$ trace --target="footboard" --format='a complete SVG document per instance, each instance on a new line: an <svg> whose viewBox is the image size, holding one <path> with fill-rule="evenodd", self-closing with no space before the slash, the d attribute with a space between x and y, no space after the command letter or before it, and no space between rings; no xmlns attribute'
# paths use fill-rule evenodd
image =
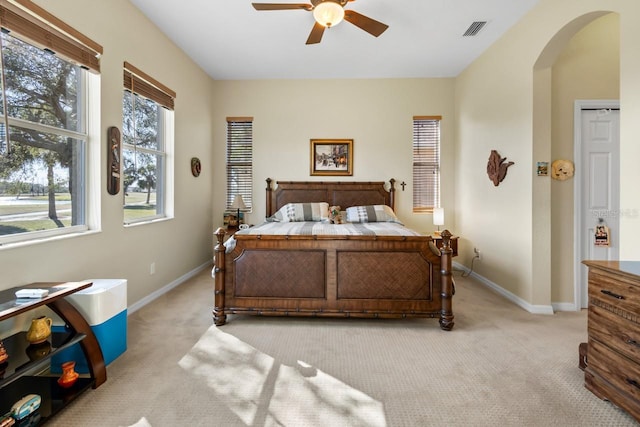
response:
<svg viewBox="0 0 640 427"><path fill-rule="evenodd" d="M442 250L438 250L429 236L413 236L409 237L379 236L337 237L323 236L274 236L236 235L236 247L227 254L224 242L225 229L218 229L214 258L215 291L213 312L215 325L226 324L227 314L243 314L289 316L378 317L438 317L442 329L451 330L453 326L452 298L454 290L451 268L450 232L442 232L443 244Z"/></svg>

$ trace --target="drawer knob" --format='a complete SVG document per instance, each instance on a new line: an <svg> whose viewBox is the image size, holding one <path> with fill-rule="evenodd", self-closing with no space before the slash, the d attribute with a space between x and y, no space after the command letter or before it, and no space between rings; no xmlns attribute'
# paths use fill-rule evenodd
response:
<svg viewBox="0 0 640 427"><path fill-rule="evenodd" d="M612 297L618 299L625 299L625 297L621 295L614 293L608 290L601 290L601 293Z"/></svg>
<svg viewBox="0 0 640 427"><path fill-rule="evenodd" d="M627 383L639 389L640 389L640 383L639 383L635 380L628 378L625 379Z"/></svg>

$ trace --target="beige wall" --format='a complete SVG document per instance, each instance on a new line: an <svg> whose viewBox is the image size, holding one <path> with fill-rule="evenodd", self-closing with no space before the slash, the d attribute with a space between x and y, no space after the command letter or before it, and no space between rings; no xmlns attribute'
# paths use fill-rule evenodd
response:
<svg viewBox="0 0 640 427"><path fill-rule="evenodd" d="M551 303L551 266L549 245L562 245L566 243L548 238L545 246L537 236L551 236L550 204L552 187L534 182L535 164L540 154L551 153L550 147L538 147L537 144L551 144L551 88L552 76L542 67L534 74L534 69L541 58L551 66L570 38L585 25L602 14L602 2L594 0L541 0L525 17L456 79L456 183L457 229L463 237L481 250L484 259L476 265L476 271L489 282L497 285L532 311L547 311ZM612 0L607 3L607 10L620 13L620 76L622 177L622 205L638 205L632 182L638 182L640 171L629 159L637 159L640 149L633 136L639 134L640 123L634 119L640 107L640 94L637 76L640 71L640 55L634 47L640 38L640 31L633 21L640 13L640 3L633 0ZM502 155L515 162L503 183L494 188L485 174L486 159L491 149L497 149ZM630 242L640 235L639 219L623 218L622 227L621 257L631 259L640 257L640 250ZM561 47L552 42L559 33L565 40ZM466 246L461 261L468 262L471 248ZM534 89L549 92L545 94L534 94ZM540 104L547 105L547 110L539 108ZM538 132L548 132L548 138Z"/></svg>
<svg viewBox="0 0 640 427"><path fill-rule="evenodd" d="M215 133L215 154L218 166L214 179L214 222L221 224L225 197L225 160L226 116L254 116L254 211L247 216L250 222L259 224L265 217L265 179L284 180L337 180L386 181L391 178L396 179L396 210L399 217L405 224L420 231L434 231L431 214L412 214L412 119L414 115L442 115L442 187L446 226L455 231L453 194L454 184L453 79L372 79L368 80L277 80L255 81L216 81L215 86L216 111L213 117ZM346 138L354 140L354 164L352 177L326 177L310 176L310 138ZM408 184L403 192L399 184L404 181Z"/></svg>
<svg viewBox="0 0 640 427"><path fill-rule="evenodd" d="M100 135L105 136L108 126L122 126L123 61L128 61L177 92L175 116L175 218L157 223L125 228L122 223L122 197L107 195L106 184L105 140L93 141L100 156L100 196L102 228L98 233L12 248L0 248L1 289L38 281L70 281L91 278L128 278L128 297L130 305L193 271L209 261L212 255L212 183L213 175L210 119L212 115L212 82L204 72L191 61L126 0L93 1L71 0L39 0L38 4L103 46L104 54L101 59ZM203 174L197 179L190 174L190 159L194 156L200 157L203 164ZM156 275L150 275L150 262L156 262Z"/></svg>
<svg viewBox="0 0 640 427"><path fill-rule="evenodd" d="M611 13L595 20L575 35L557 59L552 68L552 137L550 161L561 159L574 160L574 101L580 99L619 99L620 62L619 53L620 43L619 14ZM573 253L574 229L574 180L562 181L550 180L551 190L551 229L552 243L551 247L552 267L552 302L573 302L574 294Z"/></svg>

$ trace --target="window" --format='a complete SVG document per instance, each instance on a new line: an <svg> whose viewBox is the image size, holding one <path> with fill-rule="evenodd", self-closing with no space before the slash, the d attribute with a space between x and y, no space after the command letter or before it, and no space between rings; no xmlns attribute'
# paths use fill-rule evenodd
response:
<svg viewBox="0 0 640 427"><path fill-rule="evenodd" d="M89 151L89 128L98 124L88 122L90 108L98 103L92 102L91 90L97 86L101 47L34 4L19 6L3 1L0 5L0 18L2 29L0 36L1 59L0 98L0 244L37 239L87 230L90 217L96 216L96 212L89 212L89 168L99 165L88 165Z"/></svg>
<svg viewBox="0 0 640 427"><path fill-rule="evenodd" d="M417 116L413 118L413 212L432 212L433 208L440 207L440 126L441 116Z"/></svg>
<svg viewBox="0 0 640 427"><path fill-rule="evenodd" d="M253 142L252 129L253 117L227 117L227 192L226 207L229 211L236 195L241 195L246 206L246 210L252 210L252 146Z"/></svg>
<svg viewBox="0 0 640 427"><path fill-rule="evenodd" d="M170 166L168 162L173 143L173 112L175 93L130 64L125 62L124 69L123 121L122 134L122 183L124 202L124 223L129 224L161 218L168 216L170 191L168 191L170 183L169 176Z"/></svg>

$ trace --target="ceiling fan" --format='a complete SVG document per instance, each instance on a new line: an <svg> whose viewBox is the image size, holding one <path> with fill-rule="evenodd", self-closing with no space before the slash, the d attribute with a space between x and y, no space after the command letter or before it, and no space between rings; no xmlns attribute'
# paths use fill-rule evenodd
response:
<svg viewBox="0 0 640 427"><path fill-rule="evenodd" d="M313 16L316 21L305 44L315 44L321 41L325 28L329 28L336 25L344 19L349 22L376 37L382 34L389 26L352 10L345 10L344 6L348 3L356 0L310 0L311 4L301 3L252 3L253 7L258 11L271 10L282 10L301 9L313 12Z"/></svg>

